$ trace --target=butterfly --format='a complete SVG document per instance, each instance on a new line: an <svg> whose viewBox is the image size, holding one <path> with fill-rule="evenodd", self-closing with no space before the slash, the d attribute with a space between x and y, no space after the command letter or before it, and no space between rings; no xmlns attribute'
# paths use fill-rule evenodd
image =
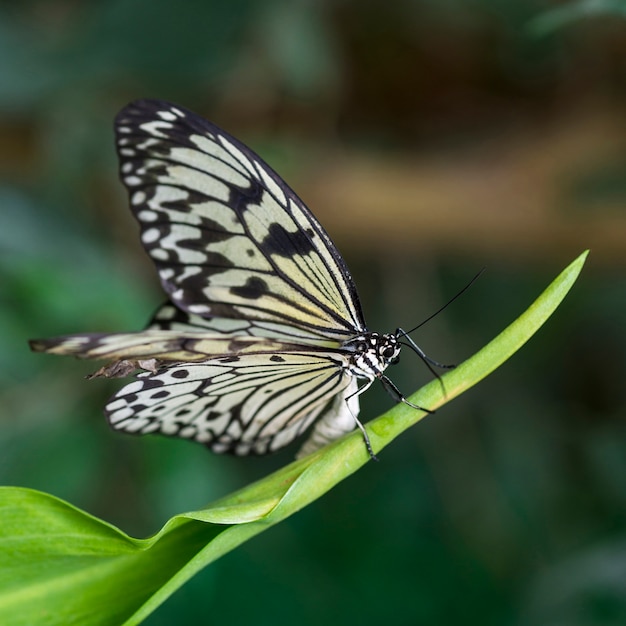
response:
<svg viewBox="0 0 626 626"><path fill-rule="evenodd" d="M403 337L428 363L432 363L400 328L394 334L368 331L353 279L341 255L319 222L286 183L253 151L215 125L180 106L157 100L138 100L125 107L116 117L115 128L121 178L128 191L131 209L140 226L142 244L155 265L168 301L156 312L145 331L125 333L87 333L30 341L33 351L110 361L92 376L121 377L143 370L107 402L104 413L113 429L136 434L156 433L198 441L217 452L265 454L284 447L316 423L298 456L303 456L359 426L371 457L375 458L366 432L359 419L359 396L378 379L396 399L411 405L384 373L398 359Z"/></svg>

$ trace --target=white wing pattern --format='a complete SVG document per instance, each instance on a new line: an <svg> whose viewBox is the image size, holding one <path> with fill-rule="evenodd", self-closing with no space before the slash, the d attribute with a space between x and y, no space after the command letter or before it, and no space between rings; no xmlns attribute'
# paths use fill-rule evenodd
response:
<svg viewBox="0 0 626 626"><path fill-rule="evenodd" d="M216 452L256 453L263 454L281 448L306 430L326 406L330 398L342 393L350 383L350 378L342 372L342 360L331 353L304 353L259 354L223 357L202 363L171 366L156 375L141 374L137 381L126 386L106 407L113 428L132 433L160 432L172 436L192 439L208 445Z"/></svg>
<svg viewBox="0 0 626 626"><path fill-rule="evenodd" d="M344 262L322 227L295 194L269 166L242 144L209 122L179 107L154 101L141 101L126 107L116 118L116 129L122 179L129 191L131 207L141 226L142 243L156 265L163 287L175 305L187 312L205 316L270 321L304 328L325 337L346 339L365 329L356 289Z"/></svg>
<svg viewBox="0 0 626 626"><path fill-rule="evenodd" d="M138 368L147 370L113 396L104 409L112 428L136 434L156 433L196 440L219 452L266 454L286 445L318 420L306 453L358 425L358 395L377 378L389 383L383 372L400 351L397 335L372 333L366 329L356 289L344 261L321 225L282 179L251 150L209 122L178 106L155 100L141 100L128 105L115 119L121 177L129 192L131 208L140 226L142 244L152 259L170 301L158 310L145 332L108 334L90 333L31 341L32 350L112 361L94 375L125 376Z"/></svg>

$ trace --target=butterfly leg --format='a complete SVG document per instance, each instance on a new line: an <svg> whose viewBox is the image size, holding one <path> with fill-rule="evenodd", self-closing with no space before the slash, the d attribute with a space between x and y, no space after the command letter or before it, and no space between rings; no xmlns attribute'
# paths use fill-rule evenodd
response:
<svg viewBox="0 0 626 626"><path fill-rule="evenodd" d="M373 451L369 437L365 428L358 418L358 410L355 412L351 412L353 419L357 426L361 431L366 447L371 459L375 461L379 460ZM366 391L371 386L375 379L370 379L366 384L359 388L355 379L352 394L346 396L346 405L350 411L350 401L356 401L357 407L359 406L358 401L358 396Z"/></svg>
<svg viewBox="0 0 626 626"><path fill-rule="evenodd" d="M401 402L415 409L423 411L429 414L436 412L426 408L412 403L408 401L396 386L389 378L384 375L380 375L379 377L385 389L397 402Z"/></svg>
<svg viewBox="0 0 626 626"><path fill-rule="evenodd" d="M344 435L353 431L356 425L362 432L366 447L372 459L378 460L373 452L369 438L363 425L358 419L360 408L358 396L371 385L371 381L359 389L357 381L355 378L346 389L336 397L326 412L316 423L312 430L311 434L296 456L296 458L302 458Z"/></svg>

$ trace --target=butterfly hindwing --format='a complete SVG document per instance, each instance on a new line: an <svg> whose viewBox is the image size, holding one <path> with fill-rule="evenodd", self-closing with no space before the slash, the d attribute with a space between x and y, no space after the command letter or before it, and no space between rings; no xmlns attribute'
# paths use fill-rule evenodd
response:
<svg viewBox="0 0 626 626"><path fill-rule="evenodd" d="M126 106L115 120L122 179L129 191L131 207L141 226L143 244L156 266L164 288L176 305L187 312L205 317L218 317L267 321L301 328L326 337L348 338L365 327L354 283L340 255L320 224L294 193L267 164L245 146L211 123L180 107L159 101L141 100Z"/></svg>
<svg viewBox="0 0 626 626"><path fill-rule="evenodd" d="M112 428L138 434L157 433L195 440L218 452L251 453L263 454L283 447L303 432L320 414L332 399L344 391L352 383L336 353L285 353L232 356L194 364L178 364L153 375L146 373L119 391L104 408Z"/></svg>

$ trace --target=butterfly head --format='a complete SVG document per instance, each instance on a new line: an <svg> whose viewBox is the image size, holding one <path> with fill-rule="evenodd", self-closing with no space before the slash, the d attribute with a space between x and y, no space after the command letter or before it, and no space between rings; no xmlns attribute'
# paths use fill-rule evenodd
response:
<svg viewBox="0 0 626 626"><path fill-rule="evenodd" d="M390 365L398 361L401 346L395 334L388 333L384 334L373 332L368 332L355 337L344 344L344 348L352 353L351 361L353 373L358 376L371 379L382 373Z"/></svg>

